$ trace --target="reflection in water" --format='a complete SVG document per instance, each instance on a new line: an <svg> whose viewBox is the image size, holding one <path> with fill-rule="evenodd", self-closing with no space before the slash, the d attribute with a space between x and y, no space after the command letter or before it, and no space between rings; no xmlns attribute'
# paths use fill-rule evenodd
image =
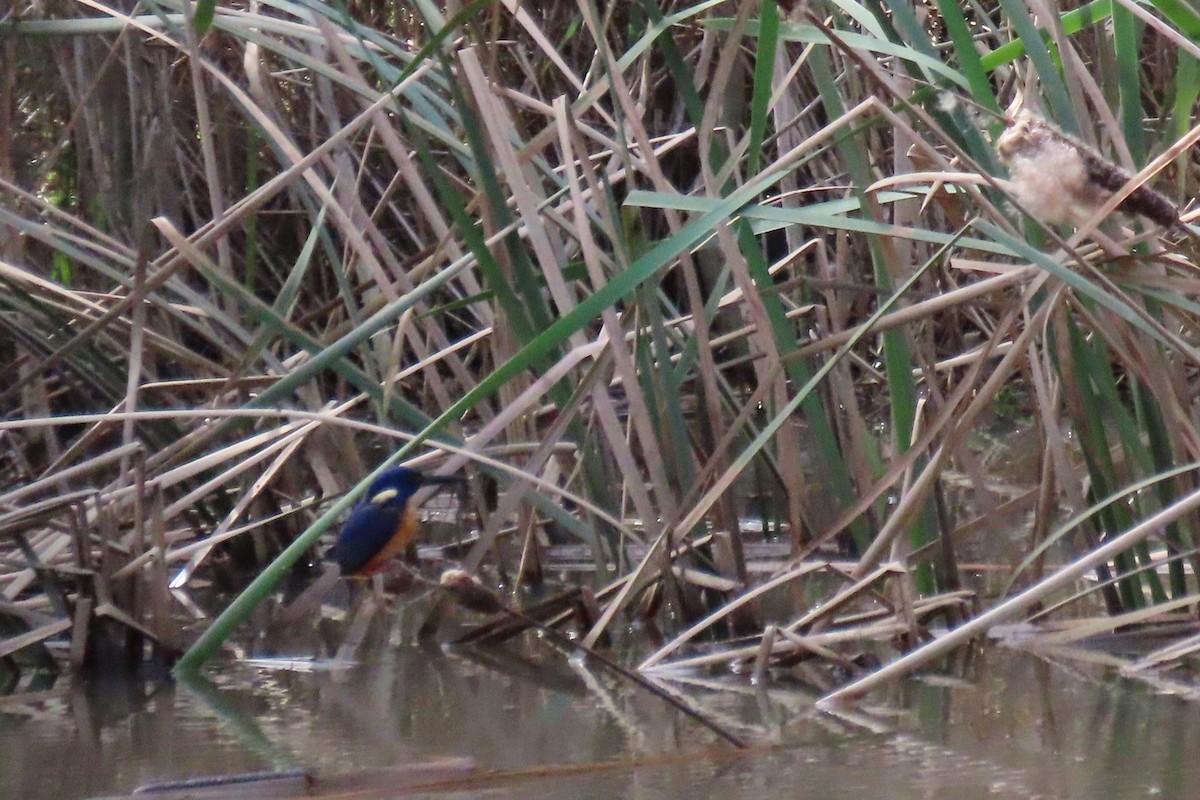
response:
<svg viewBox="0 0 1200 800"><path fill-rule="evenodd" d="M762 747L741 756L655 697L563 661L531 641L525 653L510 648L473 652L405 647L383 649L375 663L339 670L232 667L209 681L191 685L111 680L67 681L0 699L0 797L71 798L127 793L141 784L187 777L298 767L329 776L450 756L471 756L482 771L471 788L426 797L487 797L787 798L1095 798L1200 796L1200 768L1186 754L1200 752L1200 708L1103 675L1078 673L1013 651L989 649L969 665L970 680L925 680L897 687L887 709L869 705L861 715L831 716L814 710L812 696L777 684L764 693L743 682L693 678L686 689L710 715ZM581 770L530 773L537 765L593 765Z"/></svg>

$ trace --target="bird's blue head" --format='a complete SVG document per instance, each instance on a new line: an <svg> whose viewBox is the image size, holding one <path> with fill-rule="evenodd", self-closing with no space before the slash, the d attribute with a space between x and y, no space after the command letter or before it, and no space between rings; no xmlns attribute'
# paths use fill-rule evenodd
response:
<svg viewBox="0 0 1200 800"><path fill-rule="evenodd" d="M406 467L395 467L385 471L374 480L360 502L378 507L394 507L403 509L409 500L427 480L426 476L414 469Z"/></svg>

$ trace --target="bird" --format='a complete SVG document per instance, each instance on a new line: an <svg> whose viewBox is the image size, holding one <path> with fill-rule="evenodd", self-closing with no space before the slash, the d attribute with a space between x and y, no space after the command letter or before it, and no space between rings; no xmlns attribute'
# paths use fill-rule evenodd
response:
<svg viewBox="0 0 1200 800"><path fill-rule="evenodd" d="M331 553L343 576L369 576L383 570L389 560L404 552L416 534L419 520L413 497L421 487L426 485L456 483L461 479L450 476L431 476L409 467L393 467L380 474L371 484L363 498L355 505L341 530Z"/></svg>

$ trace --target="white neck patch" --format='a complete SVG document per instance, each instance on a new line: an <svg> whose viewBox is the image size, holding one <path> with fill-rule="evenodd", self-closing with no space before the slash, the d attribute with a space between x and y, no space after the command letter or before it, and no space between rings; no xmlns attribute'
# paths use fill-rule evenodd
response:
<svg viewBox="0 0 1200 800"><path fill-rule="evenodd" d="M370 499L370 503L374 505L381 505L396 497L400 493L395 489L390 488L379 492Z"/></svg>

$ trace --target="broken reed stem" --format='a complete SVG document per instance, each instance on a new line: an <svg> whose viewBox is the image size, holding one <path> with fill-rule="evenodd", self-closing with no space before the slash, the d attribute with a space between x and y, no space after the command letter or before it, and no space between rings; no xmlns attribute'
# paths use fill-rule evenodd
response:
<svg viewBox="0 0 1200 800"><path fill-rule="evenodd" d="M412 572L418 583L443 591L464 607L482 613L497 613L504 614L535 628L562 649L579 651L614 673L653 694L709 729L737 748L745 749L747 744L712 720L648 679L620 665L580 642L573 640L554 629L508 605L473 576L460 570L450 570L443 574L441 581L436 583Z"/></svg>
<svg viewBox="0 0 1200 800"><path fill-rule="evenodd" d="M620 677L630 681L668 703L683 713L706 727L737 748L744 749L748 747L746 743L700 712L643 676L621 666L593 649L589 648L513 609L504 607L504 612L535 627L562 648L578 650L587 657L594 660Z"/></svg>
<svg viewBox="0 0 1200 800"><path fill-rule="evenodd" d="M1186 514L1200 507L1200 491L1195 491L1181 500L1085 555L1021 593L879 670L827 695L818 702L819 707L851 702L886 683L905 676L933 660L953 650L998 624L1044 601L1049 594L1062 588Z"/></svg>

